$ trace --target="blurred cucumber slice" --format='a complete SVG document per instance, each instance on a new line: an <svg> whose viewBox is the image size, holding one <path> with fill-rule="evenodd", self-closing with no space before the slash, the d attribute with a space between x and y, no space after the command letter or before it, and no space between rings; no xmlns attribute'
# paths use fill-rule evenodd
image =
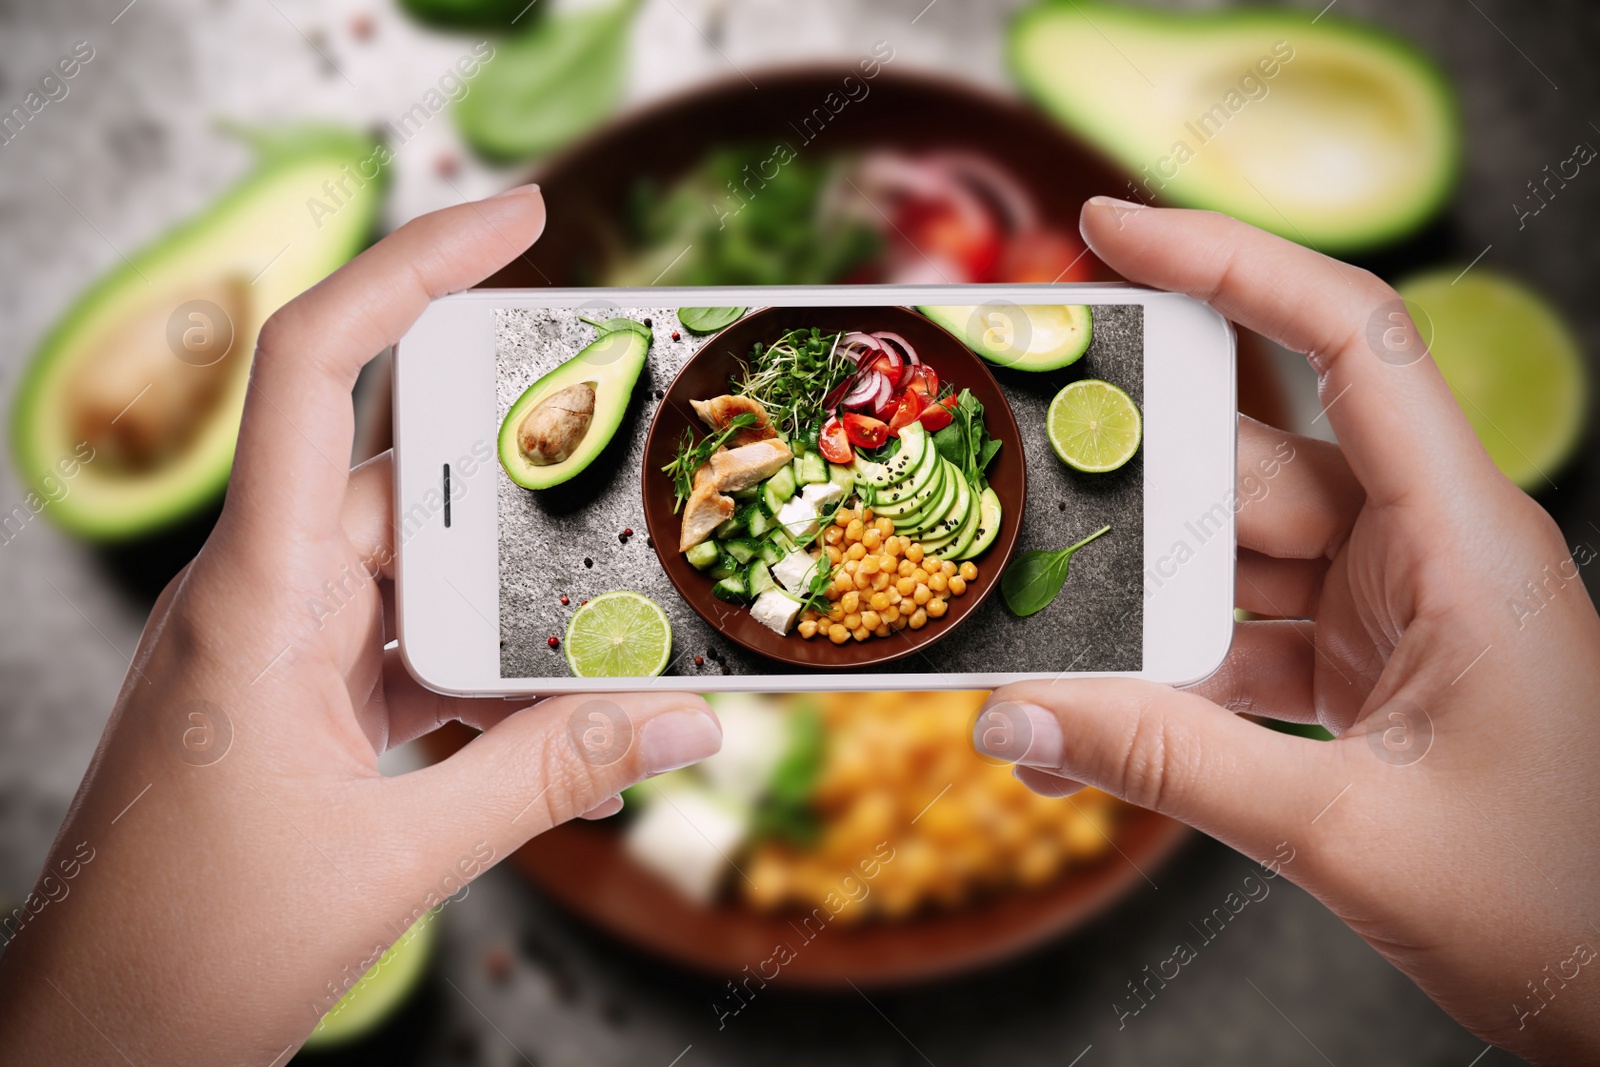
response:
<svg viewBox="0 0 1600 1067"><path fill-rule="evenodd" d="M1423 337L1428 340L1431 354L1484 447L1501 471L1521 488L1532 491L1550 487L1549 478L1571 457L1583 435L1588 399L1588 374L1577 341L1556 308L1518 281L1479 267L1462 276L1453 268L1417 276L1397 287L1412 311Z"/></svg>

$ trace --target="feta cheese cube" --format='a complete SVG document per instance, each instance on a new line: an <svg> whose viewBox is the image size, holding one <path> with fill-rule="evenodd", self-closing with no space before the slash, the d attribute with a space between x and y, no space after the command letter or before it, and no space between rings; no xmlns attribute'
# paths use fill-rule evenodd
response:
<svg viewBox="0 0 1600 1067"><path fill-rule="evenodd" d="M760 594L751 606L750 611L752 616L763 625L781 635L787 634L794 624L801 610L801 603L781 590L771 589Z"/></svg>
<svg viewBox="0 0 1600 1067"><path fill-rule="evenodd" d="M802 596L807 590L818 561L803 550L794 550L772 567L772 574L785 589L797 596Z"/></svg>
<svg viewBox="0 0 1600 1067"><path fill-rule="evenodd" d="M669 783L659 787L663 795L669 795L672 803L647 803L627 831L624 850L640 864L663 879L685 898L709 906L718 887L731 869L727 856L737 850L749 827L747 814L703 788L676 787Z"/></svg>
<svg viewBox="0 0 1600 1067"><path fill-rule="evenodd" d="M830 482L808 484L803 489L801 493L802 498L811 504L819 514L843 497L844 492L843 487L835 482Z"/></svg>
<svg viewBox="0 0 1600 1067"><path fill-rule="evenodd" d="M776 517L777 521L793 536L808 536L818 529L818 513L813 504L801 497L795 497L781 506Z"/></svg>

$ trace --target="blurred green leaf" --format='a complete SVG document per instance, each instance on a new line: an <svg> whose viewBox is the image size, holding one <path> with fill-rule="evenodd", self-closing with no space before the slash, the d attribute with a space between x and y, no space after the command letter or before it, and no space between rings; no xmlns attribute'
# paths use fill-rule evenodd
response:
<svg viewBox="0 0 1600 1067"><path fill-rule="evenodd" d="M428 25L449 29L514 30L513 20L537 17L541 8L547 5L528 0L400 0L400 7L418 21Z"/></svg>
<svg viewBox="0 0 1600 1067"><path fill-rule="evenodd" d="M499 43L493 60L485 65L470 93L455 105L455 119L464 139L475 151L491 159L510 162L547 153L591 129L610 113L620 99L624 83L628 28L637 0L620 0L614 4L547 16L519 35Z"/></svg>

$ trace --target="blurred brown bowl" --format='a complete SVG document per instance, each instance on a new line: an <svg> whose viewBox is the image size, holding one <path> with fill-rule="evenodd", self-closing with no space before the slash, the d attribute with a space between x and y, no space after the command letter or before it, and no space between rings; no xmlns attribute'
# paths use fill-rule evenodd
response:
<svg viewBox="0 0 1600 1067"><path fill-rule="evenodd" d="M662 565L681 596L715 630L746 649L778 661L807 668L863 670L923 651L972 615L994 589L1016 545L1025 498L1026 482L1021 435L1000 387L981 359L942 327L908 308L887 306L847 307L771 307L751 313L707 341L674 378L657 410L646 437L642 481L646 525ZM995 461L986 473L1002 504L1002 524L994 542L976 562L980 570L964 596L949 598L947 615L917 630L905 629L886 637L835 644L828 640L778 634L757 621L748 610L715 598L712 578L692 566L678 549L680 526L672 481L660 472L671 460L686 431L702 436L706 428L692 412L690 401L725 394L731 375L756 342L769 344L791 329L808 327L834 332L893 330L906 338L944 383L970 390L983 405L987 430L1003 444Z"/></svg>

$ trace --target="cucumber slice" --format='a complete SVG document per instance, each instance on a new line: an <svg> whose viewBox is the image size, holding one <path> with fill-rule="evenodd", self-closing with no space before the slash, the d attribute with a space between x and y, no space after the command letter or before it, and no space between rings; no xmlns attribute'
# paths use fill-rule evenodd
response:
<svg viewBox="0 0 1600 1067"><path fill-rule="evenodd" d="M753 501L759 499L759 486L753 486L737 490L727 494L733 499L740 502Z"/></svg>
<svg viewBox="0 0 1600 1067"><path fill-rule="evenodd" d="M747 528L737 515L726 520L714 529L713 536L719 540L725 540L739 536L745 532Z"/></svg>
<svg viewBox="0 0 1600 1067"><path fill-rule="evenodd" d="M763 509L757 508L748 519L748 529L751 536L757 538L762 537L776 526L776 520Z"/></svg>
<svg viewBox="0 0 1600 1067"><path fill-rule="evenodd" d="M709 569L708 574L714 579L722 579L737 575L741 572L739 566L728 554L720 554L717 563Z"/></svg>
<svg viewBox="0 0 1600 1067"><path fill-rule="evenodd" d="M720 552L716 543L711 540L706 540L690 548L686 554L688 561L698 570L704 570L714 565L720 557Z"/></svg>
<svg viewBox="0 0 1600 1067"><path fill-rule="evenodd" d="M775 515L783 505L793 497L797 486L792 467L784 466L762 485L762 501L768 511Z"/></svg>
<svg viewBox="0 0 1600 1067"><path fill-rule="evenodd" d="M770 566L779 562L786 555L785 551L772 540L762 541L759 550L759 558Z"/></svg>
<svg viewBox="0 0 1600 1067"><path fill-rule="evenodd" d="M757 544L749 539L730 540L725 547L729 555L738 563L742 565L750 563L757 553Z"/></svg>
<svg viewBox="0 0 1600 1067"><path fill-rule="evenodd" d="M730 575L720 579L713 587L713 593L720 599L733 602L743 602L747 597L747 586L744 580L736 575Z"/></svg>
<svg viewBox="0 0 1600 1067"><path fill-rule="evenodd" d="M844 492L846 499L854 491L856 479L852 467L845 465L830 464L827 468L828 479L834 483L840 485Z"/></svg>
<svg viewBox="0 0 1600 1067"><path fill-rule="evenodd" d="M770 589L778 588L777 582L772 576L769 566L761 560L756 560L749 565L746 578L746 586L749 596L753 598Z"/></svg>
<svg viewBox="0 0 1600 1067"><path fill-rule="evenodd" d="M798 546L792 536L780 526L776 526L772 531L770 535L773 543L780 547L784 555L796 550Z"/></svg>
<svg viewBox="0 0 1600 1067"><path fill-rule="evenodd" d="M809 452L799 458L799 468L797 475L800 484L816 484L830 481L829 465L819 453Z"/></svg>

